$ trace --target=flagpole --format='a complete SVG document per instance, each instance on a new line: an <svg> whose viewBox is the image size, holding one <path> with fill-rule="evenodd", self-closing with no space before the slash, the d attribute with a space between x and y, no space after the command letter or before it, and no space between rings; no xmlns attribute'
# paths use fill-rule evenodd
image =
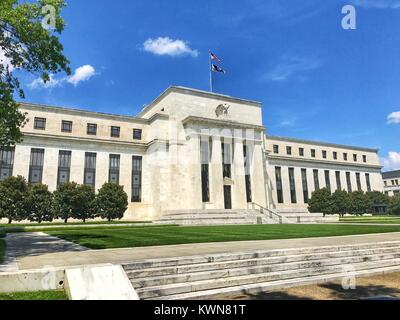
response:
<svg viewBox="0 0 400 320"><path fill-rule="evenodd" d="M209 49L209 64L210 80L210 92L213 92L213 88L212 73L212 65L211 56L211 52Z"/></svg>

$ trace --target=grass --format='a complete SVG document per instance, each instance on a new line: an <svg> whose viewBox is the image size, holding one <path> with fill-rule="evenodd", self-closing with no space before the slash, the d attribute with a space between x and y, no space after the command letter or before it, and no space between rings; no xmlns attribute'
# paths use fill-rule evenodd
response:
<svg viewBox="0 0 400 320"><path fill-rule="evenodd" d="M6 228L27 227L37 227L56 226L69 226L90 225L98 225L107 224L112 225L112 224L116 225L121 224L132 224L145 223L149 223L151 222L141 221L110 221L112 222L104 221L90 221L90 220L85 223L81 222L69 222L66 224L61 222L47 223L31 223L21 224L17 223L11 224L0 224L0 228L2 227Z"/></svg>
<svg viewBox="0 0 400 320"><path fill-rule="evenodd" d="M39 291L37 292L32 292L10 293L0 293L0 300L68 300L68 298L65 292L63 291Z"/></svg>
<svg viewBox="0 0 400 320"><path fill-rule="evenodd" d="M388 224L400 224L400 217L398 216L360 216L356 217L344 217L340 218L340 222L345 223L364 223L369 224L367 223Z"/></svg>
<svg viewBox="0 0 400 320"><path fill-rule="evenodd" d="M217 226L195 227L164 226L117 228L109 229L105 228L97 229L46 231L51 235L79 244L92 249L104 249L169 245L195 243L225 242L234 241L266 240L338 236L380 233L400 232L400 226L379 226L357 225L338 225L259 225L237 226Z"/></svg>

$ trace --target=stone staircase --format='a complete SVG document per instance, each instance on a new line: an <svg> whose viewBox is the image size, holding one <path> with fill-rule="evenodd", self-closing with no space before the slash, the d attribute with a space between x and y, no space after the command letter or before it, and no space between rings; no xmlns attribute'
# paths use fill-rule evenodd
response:
<svg viewBox="0 0 400 320"><path fill-rule="evenodd" d="M185 226L190 225L241 225L264 224L270 224L279 223L265 214L261 214L258 210L182 210L180 211L171 211L165 212L163 216L158 220L153 223L158 224L173 224Z"/></svg>
<svg viewBox="0 0 400 320"><path fill-rule="evenodd" d="M285 217L290 223L301 224L312 224L335 223L339 223L339 216L335 215L329 215L325 216L321 213L311 213L307 210L295 209L281 209L276 212L283 217Z"/></svg>
<svg viewBox="0 0 400 320"><path fill-rule="evenodd" d="M348 271L353 271L352 275L360 276L400 271L400 242L392 242L308 248L271 250L267 251L213 254L209 255L151 260L131 263L123 266L136 291L141 299L160 300L202 300L241 294L253 294L281 288L322 282L340 279L344 276L348 276Z"/></svg>

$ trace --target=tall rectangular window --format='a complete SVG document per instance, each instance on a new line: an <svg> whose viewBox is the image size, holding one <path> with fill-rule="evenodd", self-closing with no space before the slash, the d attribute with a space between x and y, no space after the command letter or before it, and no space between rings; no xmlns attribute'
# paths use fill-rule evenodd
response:
<svg viewBox="0 0 400 320"><path fill-rule="evenodd" d="M319 174L318 170L313 170L314 183L315 191L320 189L319 178Z"/></svg>
<svg viewBox="0 0 400 320"><path fill-rule="evenodd" d="M323 159L327 159L327 151L323 150L325 151L322 151L322 155Z"/></svg>
<svg viewBox="0 0 400 320"><path fill-rule="evenodd" d="M202 199L203 203L207 203L210 202L210 191L209 174L210 152L210 145L209 140L206 139L202 137L200 142L201 162L201 172L202 194Z"/></svg>
<svg viewBox="0 0 400 320"><path fill-rule="evenodd" d="M304 148L299 148L299 156L303 157L304 155Z"/></svg>
<svg viewBox="0 0 400 320"><path fill-rule="evenodd" d="M142 157L140 156L133 156L132 161L132 202L141 202L142 200Z"/></svg>
<svg viewBox="0 0 400 320"><path fill-rule="evenodd" d="M326 187L329 192L331 192L331 185L330 178L330 174L329 170L325 170L325 179Z"/></svg>
<svg viewBox="0 0 400 320"><path fill-rule="evenodd" d="M368 173L365 174L366 179L367 191L370 192L372 191L370 180L370 174Z"/></svg>
<svg viewBox="0 0 400 320"><path fill-rule="evenodd" d="M283 197L283 193L282 180L281 169L280 167L276 167L275 170L276 179L277 197L278 203L280 203L280 204L284 203Z"/></svg>
<svg viewBox="0 0 400 320"><path fill-rule="evenodd" d="M39 130L45 130L46 128L46 118L42 118L36 117L34 119L34 129Z"/></svg>
<svg viewBox="0 0 400 320"><path fill-rule="evenodd" d="M43 149L32 149L31 152L30 162L29 177L29 183L34 184L42 183L43 168L44 160L44 156L45 150Z"/></svg>
<svg viewBox="0 0 400 320"><path fill-rule="evenodd" d="M274 154L279 154L279 146L277 145L273 145L273 150Z"/></svg>
<svg viewBox="0 0 400 320"><path fill-rule="evenodd" d="M338 190L342 190L341 179L340 175L340 171L336 171L335 176L336 174L336 182L337 188Z"/></svg>
<svg viewBox="0 0 400 320"><path fill-rule="evenodd" d="M120 176L120 155L111 154L109 157L109 181L110 183L119 184Z"/></svg>
<svg viewBox="0 0 400 320"><path fill-rule="evenodd" d="M356 173L356 175L357 187L358 191L362 191L361 179L360 174L361 173Z"/></svg>
<svg viewBox="0 0 400 320"><path fill-rule="evenodd" d="M232 160L232 148L231 144L226 143L222 142L222 151L223 171L223 177L226 178L231 178L232 176L231 168Z"/></svg>
<svg viewBox="0 0 400 320"><path fill-rule="evenodd" d="M294 172L294 168L289 168L289 181L290 185L291 201L292 204L296 204L297 203L296 190L295 179Z"/></svg>
<svg viewBox="0 0 400 320"><path fill-rule="evenodd" d="M292 147L288 146L286 147L287 153L287 155L292 155Z"/></svg>
<svg viewBox="0 0 400 320"><path fill-rule="evenodd" d="M333 159L336 160L338 159L338 153L337 152L333 152Z"/></svg>
<svg viewBox="0 0 400 320"><path fill-rule="evenodd" d="M87 152L86 154L85 152L85 160L84 179L84 184L90 186L95 187L96 167L96 160L97 156L96 153L91 153Z"/></svg>
<svg viewBox="0 0 400 320"><path fill-rule="evenodd" d="M15 148L0 148L0 181L2 181L12 176L13 170L15 152Z"/></svg>
<svg viewBox="0 0 400 320"><path fill-rule="evenodd" d="M307 169L302 169L301 172L302 176L302 180L303 192L304 203L308 203L309 199L308 181L307 180Z"/></svg>
<svg viewBox="0 0 400 320"><path fill-rule="evenodd" d="M344 161L348 161L348 154L346 153L344 153L343 156Z"/></svg>
<svg viewBox="0 0 400 320"><path fill-rule="evenodd" d="M70 182L70 178L71 158L72 152L70 151L66 151L60 150L59 152L58 171L57 180L57 184L59 185Z"/></svg>
<svg viewBox="0 0 400 320"><path fill-rule="evenodd" d="M311 149L311 157L314 158L316 157L316 150L315 149Z"/></svg>
<svg viewBox="0 0 400 320"><path fill-rule="evenodd" d="M358 158L357 154L353 154L353 158L354 162L357 162L358 160Z"/></svg>
<svg viewBox="0 0 400 320"><path fill-rule="evenodd" d="M243 146L244 161L245 171L245 178L246 194L247 202L250 203L252 202L252 195L251 176L251 171L250 169L251 161L250 146L244 145Z"/></svg>
<svg viewBox="0 0 400 320"><path fill-rule="evenodd" d="M363 162L366 163L367 161L367 156L365 155L363 155Z"/></svg>
<svg viewBox="0 0 400 320"><path fill-rule="evenodd" d="M347 187L348 191L348 192L352 192L351 176L350 172L346 172Z"/></svg>
<svg viewBox="0 0 400 320"><path fill-rule="evenodd" d="M71 133L72 131L73 123L74 122L70 121L63 120L61 126L61 131L65 133Z"/></svg>

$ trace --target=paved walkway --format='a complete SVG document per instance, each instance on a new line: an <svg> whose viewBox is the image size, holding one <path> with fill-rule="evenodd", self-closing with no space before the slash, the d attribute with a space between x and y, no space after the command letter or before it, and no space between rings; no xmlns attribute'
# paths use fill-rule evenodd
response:
<svg viewBox="0 0 400 320"><path fill-rule="evenodd" d="M98 250L89 250L85 248L57 238L51 237L42 233L23 233L21 234L12 234L6 237L9 250L14 255L16 264L19 270L38 269L48 266L60 267L109 263L120 264L140 260L184 256L202 255L218 253L251 251L306 247L313 247L335 245L344 245L393 241L400 241L400 233L395 233L333 237L298 239L253 241L197 244L190 244L167 246Z"/></svg>

